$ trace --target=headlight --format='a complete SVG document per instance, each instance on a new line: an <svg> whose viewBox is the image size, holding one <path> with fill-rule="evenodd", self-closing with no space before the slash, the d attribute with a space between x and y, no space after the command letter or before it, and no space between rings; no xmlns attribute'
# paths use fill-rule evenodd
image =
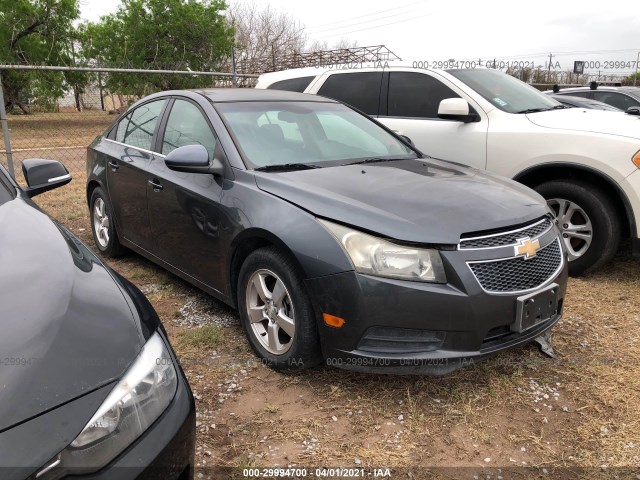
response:
<svg viewBox="0 0 640 480"><path fill-rule="evenodd" d="M165 410L173 398L177 388L177 374L171 357L160 335L156 332L147 342L134 362L75 440L60 455L60 462L52 473L57 473L64 469L73 469L72 473L78 473L97 470L105 466L121 452L135 441Z"/></svg>
<svg viewBox="0 0 640 480"><path fill-rule="evenodd" d="M344 226L323 220L319 220L322 225L329 230L342 246L350 258L357 272L378 276L417 281L440 283L447 283L441 258L438 250L401 246Z"/></svg>

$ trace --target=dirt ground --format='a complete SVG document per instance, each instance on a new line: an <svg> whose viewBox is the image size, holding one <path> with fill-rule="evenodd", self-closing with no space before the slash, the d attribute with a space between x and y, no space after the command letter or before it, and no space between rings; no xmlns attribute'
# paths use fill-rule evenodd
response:
<svg viewBox="0 0 640 480"><path fill-rule="evenodd" d="M200 468L195 478L253 478L253 472L244 468L305 467L308 475L342 479L336 472L315 470L322 467L356 468L366 476L383 476L387 467L392 478L640 478L640 262L623 249L611 264L596 273L570 281L563 319L552 332L556 359L545 356L536 345L523 346L444 377L388 376L351 373L326 366L293 375L279 374L262 365L249 348L233 310L135 254L107 263L138 285L147 294L166 327L194 391L198 410L196 462ZM93 247L84 192L84 178L81 172L68 187L36 197L39 204Z"/></svg>

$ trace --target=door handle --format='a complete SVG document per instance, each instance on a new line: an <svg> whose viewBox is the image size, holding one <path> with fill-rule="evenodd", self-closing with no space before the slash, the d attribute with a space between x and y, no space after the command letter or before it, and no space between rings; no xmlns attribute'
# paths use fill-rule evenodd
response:
<svg viewBox="0 0 640 480"><path fill-rule="evenodd" d="M110 160L109 163L109 165L112 169L112 171L115 171L119 169L120 167L118 163L116 161Z"/></svg>
<svg viewBox="0 0 640 480"><path fill-rule="evenodd" d="M162 185L158 179L152 179L147 182L153 187L154 192L158 192L164 189Z"/></svg>

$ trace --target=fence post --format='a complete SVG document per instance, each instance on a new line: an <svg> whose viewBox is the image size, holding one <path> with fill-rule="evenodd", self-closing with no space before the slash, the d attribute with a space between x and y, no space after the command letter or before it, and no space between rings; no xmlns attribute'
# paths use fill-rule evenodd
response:
<svg viewBox="0 0 640 480"><path fill-rule="evenodd" d="M10 138L7 120L7 116L5 106L4 95L2 83L2 78L0 73L0 124L1 122L4 138L5 150L7 158L7 162L9 173L15 181L15 172L13 162Z"/></svg>

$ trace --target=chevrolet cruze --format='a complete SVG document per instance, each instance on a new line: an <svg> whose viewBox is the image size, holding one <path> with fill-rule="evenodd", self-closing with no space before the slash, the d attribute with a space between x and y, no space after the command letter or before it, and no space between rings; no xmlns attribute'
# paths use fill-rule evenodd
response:
<svg viewBox="0 0 640 480"><path fill-rule="evenodd" d="M96 247L108 255L121 255L127 248L135 251L237 309L249 342L263 362L279 370L310 367L323 361L334 366L369 371L442 374L498 351L533 340L549 330L561 318L567 275L567 260L552 211L537 193L512 181L424 155L408 141L347 105L318 96L271 90L215 89L196 91L171 91L151 95L137 102L88 147L87 196Z"/></svg>
<svg viewBox="0 0 640 480"><path fill-rule="evenodd" d="M71 475L75 478L110 479L154 478L187 480L193 477L195 430L195 407L191 391L153 308L136 287L107 267L72 233L42 212L29 198L67 183L72 179L65 168L54 160L24 160L23 171L29 187L22 188L0 167L0 371L0 477L4 480L54 480Z"/></svg>

